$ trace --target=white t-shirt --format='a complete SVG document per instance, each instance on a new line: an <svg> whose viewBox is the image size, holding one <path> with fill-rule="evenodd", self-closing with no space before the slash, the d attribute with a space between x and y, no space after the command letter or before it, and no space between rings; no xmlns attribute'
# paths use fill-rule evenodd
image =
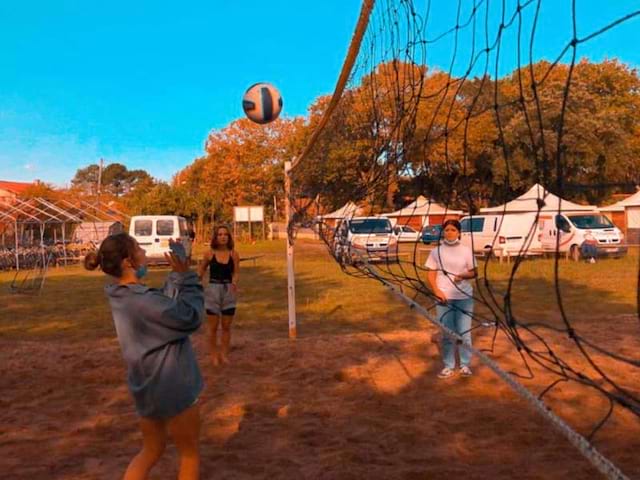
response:
<svg viewBox="0 0 640 480"><path fill-rule="evenodd" d="M429 270L437 270L436 283L439 289L443 292L447 299L455 300L471 298L473 291L472 283L467 280L463 280L459 282L454 282L454 276L466 273L477 267L472 249L460 242L452 246L442 242L435 248L431 252L425 265Z"/></svg>

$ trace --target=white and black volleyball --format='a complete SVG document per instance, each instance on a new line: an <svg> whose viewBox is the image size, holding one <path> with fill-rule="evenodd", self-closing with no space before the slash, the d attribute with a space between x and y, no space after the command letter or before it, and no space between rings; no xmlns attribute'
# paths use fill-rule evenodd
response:
<svg viewBox="0 0 640 480"><path fill-rule="evenodd" d="M251 120L259 124L267 124L277 119L282 109L283 101L279 91L272 85L268 83L256 83L247 89L243 97L243 109L247 117Z"/></svg>

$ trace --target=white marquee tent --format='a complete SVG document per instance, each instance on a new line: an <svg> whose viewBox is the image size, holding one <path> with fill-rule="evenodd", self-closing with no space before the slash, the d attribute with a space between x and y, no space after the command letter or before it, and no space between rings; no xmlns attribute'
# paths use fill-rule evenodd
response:
<svg viewBox="0 0 640 480"><path fill-rule="evenodd" d="M502 205L480 209L480 213L484 214L489 213L498 213L513 214L531 212L537 212L539 209L539 203L543 202L539 212L551 213L560 211L563 212L583 212L598 211L597 207L593 205L581 205L561 198L549 192L541 184L534 184L527 192L513 200Z"/></svg>
<svg viewBox="0 0 640 480"><path fill-rule="evenodd" d="M464 213L460 210L456 210L448 208L421 195L415 201L397 211L383 214L382 215L388 217L393 225L409 225L420 231L424 225L441 224L445 219L453 218L457 219Z"/></svg>
<svg viewBox="0 0 640 480"><path fill-rule="evenodd" d="M627 236L627 242L637 244L640 240L640 190L634 194L614 204L607 206L599 207L599 210L609 217Z"/></svg>

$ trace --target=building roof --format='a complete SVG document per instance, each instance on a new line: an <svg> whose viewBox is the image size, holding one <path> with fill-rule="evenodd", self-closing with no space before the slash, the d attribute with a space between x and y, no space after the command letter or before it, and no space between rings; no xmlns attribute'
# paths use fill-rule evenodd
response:
<svg viewBox="0 0 640 480"><path fill-rule="evenodd" d="M450 214L453 215L460 215L464 213L460 210L456 210L448 208L421 195L415 201L397 211L383 214L383 216L390 217L418 216Z"/></svg>
<svg viewBox="0 0 640 480"><path fill-rule="evenodd" d="M0 189L8 191L18 195L20 194L30 187L34 185L33 183L22 182L4 181L0 180Z"/></svg>
<svg viewBox="0 0 640 480"><path fill-rule="evenodd" d="M599 210L604 211L623 211L627 207L636 207L640 206L640 190L634 194L618 202L608 206L599 207Z"/></svg>
<svg viewBox="0 0 640 480"><path fill-rule="evenodd" d="M580 205L561 198L549 192L541 184L534 184L527 192L513 200L502 205L494 207L489 207L480 209L480 213L512 213L535 212L551 212L594 211L598 208L593 205ZM540 209L538 203L543 203Z"/></svg>
<svg viewBox="0 0 640 480"><path fill-rule="evenodd" d="M353 202L349 201L342 207L333 212L319 216L323 219L339 219L361 215L363 211L363 209L359 207Z"/></svg>

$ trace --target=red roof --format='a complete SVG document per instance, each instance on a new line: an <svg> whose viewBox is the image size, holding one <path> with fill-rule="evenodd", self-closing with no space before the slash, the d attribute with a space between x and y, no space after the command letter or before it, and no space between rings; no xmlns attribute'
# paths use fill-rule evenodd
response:
<svg viewBox="0 0 640 480"><path fill-rule="evenodd" d="M19 194L23 192L30 187L34 185L33 183L19 182L4 181L0 180L0 189L6 190L11 192L15 194Z"/></svg>

